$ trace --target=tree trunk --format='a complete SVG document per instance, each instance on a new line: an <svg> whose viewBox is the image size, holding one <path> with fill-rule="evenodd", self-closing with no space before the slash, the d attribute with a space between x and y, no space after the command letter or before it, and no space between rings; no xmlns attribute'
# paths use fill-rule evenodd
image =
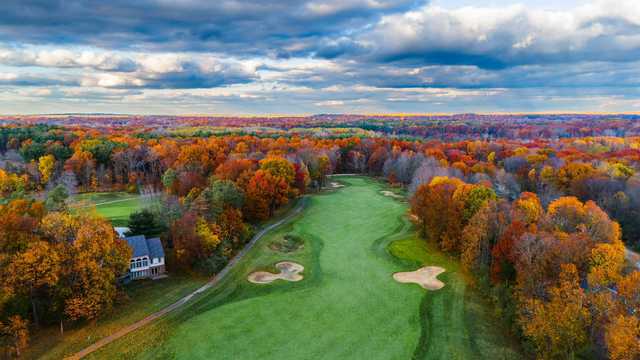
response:
<svg viewBox="0 0 640 360"><path fill-rule="evenodd" d="M36 303L33 288L30 291L30 300L31 300L33 316L34 324L37 327L39 327L39 321L38 317Z"/></svg>
<svg viewBox="0 0 640 360"><path fill-rule="evenodd" d="M64 336L64 331L63 320L61 317L60 321L59 326L60 324L60 335L63 336Z"/></svg>
<svg viewBox="0 0 640 360"><path fill-rule="evenodd" d="M427 224L426 219L423 219L422 222L422 234L425 239L427 238Z"/></svg>

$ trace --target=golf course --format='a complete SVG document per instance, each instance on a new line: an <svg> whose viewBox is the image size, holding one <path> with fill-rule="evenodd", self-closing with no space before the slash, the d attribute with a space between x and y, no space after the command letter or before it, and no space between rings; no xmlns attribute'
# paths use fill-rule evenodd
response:
<svg viewBox="0 0 640 360"><path fill-rule="evenodd" d="M511 338L489 304L470 288L457 262L420 239L407 218L407 204L398 196L391 196L387 186L375 180L363 177L335 177L331 179L345 186L306 197L304 210L290 221L269 232L248 252L216 286L197 296L187 305L89 355L93 359L132 358L139 359L458 359L479 358L508 359L521 357L516 341ZM436 276L445 286L435 290L427 290L419 285L394 281L394 273L413 271L425 266L441 267L445 271Z"/></svg>
<svg viewBox="0 0 640 360"><path fill-rule="evenodd" d="M130 214L140 209L141 205L140 195L123 192L95 192L93 193L86 193L75 195L72 199L71 207L75 209L84 209L94 207L98 213L111 221L114 226L127 226Z"/></svg>

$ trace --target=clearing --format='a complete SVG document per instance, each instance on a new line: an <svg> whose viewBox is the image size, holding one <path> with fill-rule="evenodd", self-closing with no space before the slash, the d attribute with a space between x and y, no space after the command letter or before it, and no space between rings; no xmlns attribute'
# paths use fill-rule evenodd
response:
<svg viewBox="0 0 640 360"><path fill-rule="evenodd" d="M90 355L89 358L188 359L361 359L520 358L516 342L512 340L482 298L468 287L457 262L430 247L418 237L406 217L407 205L379 192L388 188L376 181L360 177L343 177L339 180L346 186L335 191L310 196L307 208L291 222L276 229L259 241L219 283L191 303L159 320L122 338ZM392 277L394 273L411 271L424 266L439 266L447 270L437 277L446 285L440 290L427 291L418 285L397 283ZM294 262L304 266L304 278L298 282L276 281L269 284L253 284L247 280L249 274L259 271L279 273L274 265L284 261ZM270 245L287 235L294 235L304 240L304 246L293 252L282 252Z"/></svg>
<svg viewBox="0 0 640 360"><path fill-rule="evenodd" d="M140 194L133 194L125 192L96 192L94 193L84 193L76 195L72 197L70 207L74 209L81 209L95 206L97 212L111 221L114 226L124 227L128 225L129 215L134 212L139 210L143 207Z"/></svg>

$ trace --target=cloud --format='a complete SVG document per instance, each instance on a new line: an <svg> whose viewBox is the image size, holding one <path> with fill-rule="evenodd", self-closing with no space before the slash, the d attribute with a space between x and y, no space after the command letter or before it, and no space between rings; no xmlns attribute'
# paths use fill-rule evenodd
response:
<svg viewBox="0 0 640 360"><path fill-rule="evenodd" d="M0 109L21 108L30 111L51 108L73 111L72 107L121 112L187 112L296 113L332 111L525 111L557 109L636 109L640 99L640 10L635 0L598 0L558 7L515 4L502 7L483 6L481 1L462 1L473 6L443 7L421 0L300 0L260 1L218 0L64 1L6 0L0 13Z"/></svg>
<svg viewBox="0 0 640 360"><path fill-rule="evenodd" d="M513 5L502 8L464 7L456 9L447 9L430 5L406 12L385 16L367 31L357 36L355 41L368 52L373 62L404 62L412 64L474 65L486 69L500 69L513 66L532 64L571 63L586 61L598 61L621 62L635 61L640 55L640 8L635 0L602 0L567 10L545 10L529 8L523 5Z"/></svg>
<svg viewBox="0 0 640 360"><path fill-rule="evenodd" d="M321 37L364 25L386 13L408 9L413 0L281 0L277 1L199 0L178 1L156 0L68 1L6 0L0 13L0 41L23 43L52 44L79 44L120 49L146 49L180 51L224 51L230 53L248 53L261 54L285 48L300 39Z"/></svg>
<svg viewBox="0 0 640 360"><path fill-rule="evenodd" d="M55 75L28 73L6 72L4 73L0 73L0 86L12 86L16 87L31 86L74 86L79 85L79 81L67 77Z"/></svg>
<svg viewBox="0 0 640 360"><path fill-rule="evenodd" d="M132 71L135 67L133 60L120 55L104 52L90 51L86 50L82 51L73 51L65 48L45 49L22 49L0 48L0 63L7 65L22 66L56 67L60 68L87 67L98 70L113 71Z"/></svg>
<svg viewBox="0 0 640 360"><path fill-rule="evenodd" d="M87 86L112 87L186 88L204 88L251 81L255 79L255 67L252 62L246 62L209 55L181 53L137 53L110 51L96 49L86 50L69 49L58 47L31 47L19 49L0 48L0 64L16 68L38 68L49 73L39 77L43 80L39 85L56 83L49 74L54 72L63 73L63 79L58 79L59 85L70 81ZM34 80L22 84L36 84L38 76L28 76Z"/></svg>

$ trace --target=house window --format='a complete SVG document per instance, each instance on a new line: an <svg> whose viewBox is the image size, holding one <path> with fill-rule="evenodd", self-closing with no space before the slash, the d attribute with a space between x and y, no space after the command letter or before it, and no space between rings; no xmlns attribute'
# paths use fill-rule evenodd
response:
<svg viewBox="0 0 640 360"><path fill-rule="evenodd" d="M146 258L142 260L142 266L144 267L148 266L148 258L147 260Z"/></svg>

